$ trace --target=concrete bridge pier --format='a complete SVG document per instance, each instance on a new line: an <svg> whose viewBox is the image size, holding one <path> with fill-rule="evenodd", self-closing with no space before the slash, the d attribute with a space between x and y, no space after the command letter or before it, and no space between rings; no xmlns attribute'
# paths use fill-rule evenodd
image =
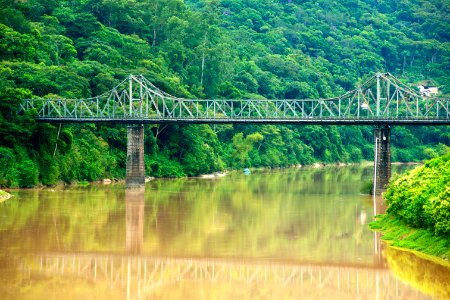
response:
<svg viewBox="0 0 450 300"><path fill-rule="evenodd" d="M126 188L145 188L145 179L144 156L144 128L142 124L139 125L133 125L127 127L127 152L126 175Z"/></svg>
<svg viewBox="0 0 450 300"><path fill-rule="evenodd" d="M391 176L391 168L390 145L390 126L386 125L376 125L374 131L374 141L375 145L374 162L374 184L373 191L374 195L379 195L385 190Z"/></svg>

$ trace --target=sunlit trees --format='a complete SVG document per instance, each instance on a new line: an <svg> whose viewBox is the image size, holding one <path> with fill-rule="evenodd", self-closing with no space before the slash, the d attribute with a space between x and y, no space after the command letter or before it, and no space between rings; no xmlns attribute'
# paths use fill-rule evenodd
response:
<svg viewBox="0 0 450 300"><path fill-rule="evenodd" d="M36 126L31 115L17 116L19 101L26 98L43 97L85 98L101 94L109 90L131 73L142 74L161 89L177 97L230 99L319 98L333 97L353 88L374 71L388 71L401 76L405 82L417 82L424 79L433 79L445 94L450 92L450 63L448 9L440 0L422 2L385 0L381 2L355 1L282 1L192 0L80 1L43 0L23 1L0 0L0 147L7 150L5 156L15 156L8 172L0 173L1 186L34 186L36 175L41 182L52 184L58 181L91 180L105 176L124 176L124 131L117 125L107 129L103 126L85 125L86 139L81 134L79 125L65 125L58 139L56 126ZM146 167L148 175L163 176L196 175L229 167L279 167L316 162L356 162L373 157L371 127L232 126L219 134L208 125L196 126L170 127L147 138ZM422 127L406 128L394 127L393 132L393 159L403 161L420 160L442 154L441 148L450 143L450 136L446 127ZM92 159L91 152L102 155L101 148L112 161L110 165ZM25 170L28 165L32 171L26 180L19 182L19 170ZM79 170L92 163L91 169ZM53 153L57 142L59 150Z"/></svg>
<svg viewBox="0 0 450 300"><path fill-rule="evenodd" d="M450 151L446 155L427 161L424 166L419 167L391 182L385 196L386 201L388 208L387 212L397 217L413 227L429 229L437 234L446 235L450 234L450 205L449 201L450 190L449 186L450 178Z"/></svg>

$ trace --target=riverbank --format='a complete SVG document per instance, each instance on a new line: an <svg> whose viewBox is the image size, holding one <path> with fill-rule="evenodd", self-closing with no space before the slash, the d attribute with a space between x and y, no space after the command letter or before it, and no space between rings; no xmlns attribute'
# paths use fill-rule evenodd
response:
<svg viewBox="0 0 450 300"><path fill-rule="evenodd" d="M384 239L394 246L420 252L424 254L433 256L448 263L450 259L450 204L448 200L450 196L450 152L442 156L433 159L391 181L387 190L383 195L387 208L387 215L377 216L375 221L369 225L370 229L381 231Z"/></svg>
<svg viewBox="0 0 450 300"><path fill-rule="evenodd" d="M356 163L349 163L335 162L331 163L317 162L310 164L302 165L298 164L281 167L253 167L249 168L252 173L257 172L263 172L288 169L317 169L331 167L344 167L353 166L368 167L373 166L373 161L364 160ZM21 187L17 187L9 188L14 190L27 189L41 189L67 187L88 186L92 184L106 185L119 183L122 184L125 182L125 178L120 177L118 178L108 178L92 181L74 181L70 182L58 181L57 183L50 185L44 185L40 183L34 186L25 188ZM209 174L202 174L195 176L189 176L183 178L185 178L217 179L236 172L241 173L243 169L235 168L232 168L221 171L217 171ZM184 177L161 177L145 176L145 183L155 179L165 179L182 178ZM361 192L369 195L372 188L372 181L366 183L368 188L362 188ZM404 165L421 164L419 163L411 162L409 163L396 162L392 165Z"/></svg>
<svg viewBox="0 0 450 300"><path fill-rule="evenodd" d="M378 215L375 220L368 225L371 230L382 232L382 239L391 246L402 249L406 249L424 258L446 266L450 268L450 237L445 237L441 235L436 235L431 231L424 229L419 229L413 228L398 220L388 215Z"/></svg>
<svg viewBox="0 0 450 300"><path fill-rule="evenodd" d="M4 201L5 201L11 197L11 196L12 195L7 192L3 190L0 190L0 203Z"/></svg>

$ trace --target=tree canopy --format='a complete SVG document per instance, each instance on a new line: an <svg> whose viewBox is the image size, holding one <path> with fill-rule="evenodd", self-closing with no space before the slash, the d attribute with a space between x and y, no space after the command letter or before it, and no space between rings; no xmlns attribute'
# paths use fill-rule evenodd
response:
<svg viewBox="0 0 450 300"><path fill-rule="evenodd" d="M101 1L85 0L34 0L26 1L0 0L0 159L2 163L0 186L33 186L39 183L53 184L59 180L96 180L106 176L124 177L126 130L121 126L84 124L61 126L35 123L32 113L22 116L16 114L20 99L36 97L84 98L97 95L107 91L131 73L142 74L161 89L179 97L212 98L315 98L336 96L356 86L376 71L391 72L407 84L432 79L443 93L450 93L450 27L448 22L449 6L445 0L420 1L364 0L329 1L289 0L139 0ZM363 159L373 159L371 127L265 126L154 125L146 127L146 171L151 176L190 176L231 167L279 167L316 162L357 162ZM393 132L393 159L400 161L421 160L443 154L450 141L450 133L446 127L394 127Z"/></svg>

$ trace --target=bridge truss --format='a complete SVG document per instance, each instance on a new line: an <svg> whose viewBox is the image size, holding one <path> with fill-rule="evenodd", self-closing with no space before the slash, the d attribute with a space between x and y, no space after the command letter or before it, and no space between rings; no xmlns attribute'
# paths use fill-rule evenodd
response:
<svg viewBox="0 0 450 300"><path fill-rule="evenodd" d="M377 73L356 89L349 91L338 97L322 99L186 99L173 96L161 90L141 75L131 75L110 91L99 96L86 99L26 99L21 103L19 112L36 110L37 120L49 122L103 122L126 123L276 123L345 124L421 124L446 125L450 124L450 99L423 96L400 81L389 73Z"/></svg>

